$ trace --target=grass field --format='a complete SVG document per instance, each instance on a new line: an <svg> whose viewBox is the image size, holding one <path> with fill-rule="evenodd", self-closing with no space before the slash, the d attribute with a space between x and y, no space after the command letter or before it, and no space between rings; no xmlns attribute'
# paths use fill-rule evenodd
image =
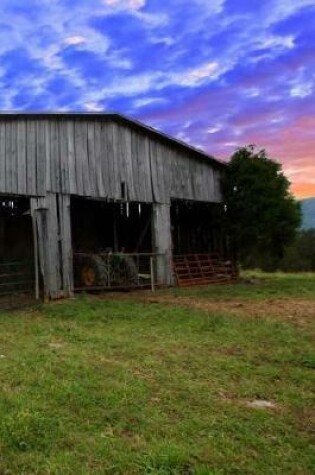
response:
<svg viewBox="0 0 315 475"><path fill-rule="evenodd" d="M312 425L314 421L314 367L315 275L289 276L246 275L249 280L243 284L161 292L87 297L42 306L22 311L0 313L0 378L1 388L0 411L0 474L161 474L196 475L251 474L286 475L313 474L315 465ZM268 407L255 407L260 400L266 401Z"/></svg>

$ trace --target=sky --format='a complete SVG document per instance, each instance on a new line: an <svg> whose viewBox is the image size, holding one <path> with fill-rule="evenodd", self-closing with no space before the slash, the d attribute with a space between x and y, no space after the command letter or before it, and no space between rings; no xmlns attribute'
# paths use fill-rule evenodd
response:
<svg viewBox="0 0 315 475"><path fill-rule="evenodd" d="M227 160L238 147L253 144L266 149L269 156L281 162L285 173L292 182L292 189L297 197L315 196L315 0L0 0L0 109L14 111L96 111L119 112L133 117L205 151L218 158Z"/></svg>

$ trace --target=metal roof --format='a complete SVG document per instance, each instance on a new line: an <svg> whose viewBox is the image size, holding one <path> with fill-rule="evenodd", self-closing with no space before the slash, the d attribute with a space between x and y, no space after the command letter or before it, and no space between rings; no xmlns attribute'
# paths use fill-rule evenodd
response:
<svg viewBox="0 0 315 475"><path fill-rule="evenodd" d="M169 135L143 123L142 122L119 113L113 112L76 112L68 111L70 112L59 111L54 112L40 111L28 112L0 111L0 119L9 118L15 119L22 118L45 118L49 117L64 118L87 118L112 119L130 126L154 136L167 143L190 152L197 158L211 162L215 165L220 166L226 166L226 163L210 155L205 152Z"/></svg>

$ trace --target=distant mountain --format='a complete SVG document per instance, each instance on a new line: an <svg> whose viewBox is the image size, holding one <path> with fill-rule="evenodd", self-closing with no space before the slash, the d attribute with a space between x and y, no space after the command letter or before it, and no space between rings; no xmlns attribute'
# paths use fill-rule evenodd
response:
<svg viewBox="0 0 315 475"><path fill-rule="evenodd" d="M306 199L301 201L302 209L303 220L302 223L302 228L305 229L315 228L315 197L313 198Z"/></svg>

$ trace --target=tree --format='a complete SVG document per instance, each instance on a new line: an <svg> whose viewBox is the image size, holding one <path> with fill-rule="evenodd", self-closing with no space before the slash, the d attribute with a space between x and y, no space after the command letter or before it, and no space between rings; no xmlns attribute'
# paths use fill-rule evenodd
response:
<svg viewBox="0 0 315 475"><path fill-rule="evenodd" d="M232 156L227 168L223 182L223 190L226 206L227 225L230 237L241 263L246 266L258 266L266 270L275 268L283 256L284 250L294 239L301 220L300 206L289 191L290 183L283 173L281 165L267 156L265 150L256 151L255 147L251 145L238 149Z"/></svg>
<svg viewBox="0 0 315 475"><path fill-rule="evenodd" d="M301 230L293 243L289 245L285 251L284 257L280 265L280 269L286 271L297 272L301 271L310 272L315 272L315 229Z"/></svg>

